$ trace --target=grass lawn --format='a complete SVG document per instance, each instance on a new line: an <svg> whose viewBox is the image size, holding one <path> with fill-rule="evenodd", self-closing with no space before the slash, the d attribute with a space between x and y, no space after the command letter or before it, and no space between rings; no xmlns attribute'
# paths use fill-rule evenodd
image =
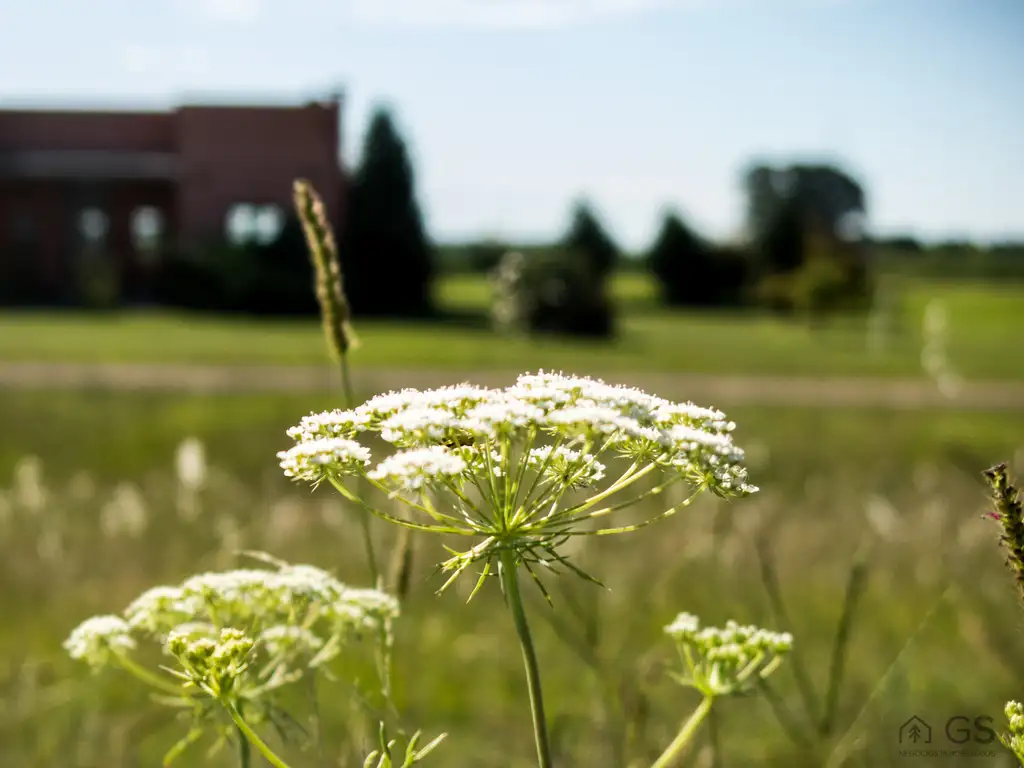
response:
<svg viewBox="0 0 1024 768"><path fill-rule="evenodd" d="M352 365L377 368L524 369L548 368L589 372L653 370L727 374L921 376L922 320L925 306L932 298L942 299L948 310L947 352L954 370L966 378L1017 379L1024 375L1019 329L1024 318L1024 287L909 281L902 290L899 307L891 318L892 331L881 348L869 351L864 320L837 320L819 329L782 319L663 310L653 303L653 286L643 275L620 275L612 285L621 313L621 335L612 343L548 339L502 339L487 330L435 324L355 321L363 346L353 354ZM0 314L0 361L136 362L210 364L317 364L325 362L323 341L316 321L263 321L214 318L181 314L135 312L109 315L14 313ZM443 281L438 290L443 305L463 310L486 307L489 288L480 277L453 277Z"/></svg>
<svg viewBox="0 0 1024 768"><path fill-rule="evenodd" d="M1002 563L994 522L980 518L986 500L977 472L998 460L1011 457L1024 474L1024 415L739 408L730 413L762 494L728 505L705 499L676 517L637 533L588 542L574 557L606 582L608 591L562 576L554 593L555 613L531 589L528 595L560 765L623 768L631 757L647 766L697 702L666 679L675 658L660 629L680 611L691 611L716 624L731 618L794 632L797 651L773 680L788 709L802 722L804 708L791 665L803 664L820 699L824 699L829 656L850 564L858 551L869 555L868 584L851 631L848 670L837 703L835 728L814 759L788 739L762 698L724 701L714 721L722 766L819 766L836 745L855 746L846 766L903 766L897 728L914 713L940 730L951 713L992 716L999 727L1003 702L1024 695L1024 651L1016 593ZM336 495L288 483L275 467L274 452L288 442L282 430L308 411L337 404L325 396L241 395L208 397L141 394L8 392L0 400L0 659L0 765L157 765L163 752L185 732L170 712L150 702L134 683L114 673L95 678L65 658L59 646L69 629L86 615L119 610L141 590L204 570L237 566L235 550L252 548L333 569L349 584L367 583L351 513ZM534 757L521 665L509 618L492 583L467 606L464 587L437 597L440 541L419 535L411 588L397 630L398 700L409 726L451 737L426 765L528 767ZM343 686L324 682L321 689L327 748L336 765L356 765L364 723L353 712ZM202 493L198 518L185 516L172 470L175 446L189 434L203 439L211 468L211 484ZM762 533L770 539L790 616L784 624L770 613L752 544ZM200 747L179 765L232 766L230 752L206 759ZM133 534L116 528L128 508L146 524ZM314 765L311 755L284 748L293 766ZM30 452L42 457L41 480L21 458ZM392 531L382 523L374 529L380 547L390 547ZM949 765L1005 765L990 757Z"/></svg>

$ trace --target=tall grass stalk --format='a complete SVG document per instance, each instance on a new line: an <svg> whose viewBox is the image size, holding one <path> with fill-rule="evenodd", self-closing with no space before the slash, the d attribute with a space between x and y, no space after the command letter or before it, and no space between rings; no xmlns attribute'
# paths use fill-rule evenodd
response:
<svg viewBox="0 0 1024 768"><path fill-rule="evenodd" d="M344 288L344 282L336 239L321 198L309 181L299 179L294 182L293 189L295 207L305 235L315 273L315 289L329 354L338 363L346 409L356 405L348 361L348 352L358 347L359 342L351 326L351 309ZM383 587L370 524L370 514L360 507L356 509L372 583L379 589ZM390 631L382 624L379 636L381 651L378 661L378 672L384 694L390 705L391 698L391 647ZM325 759L315 676L310 674L308 688L312 709L312 724L321 763Z"/></svg>
<svg viewBox="0 0 1024 768"><path fill-rule="evenodd" d="M1019 490L1013 483L1009 475L1007 463L1003 462L983 472L991 491L993 510L987 515L999 523L1002 531L999 541L1007 553L1006 564L1013 576L1020 600L1024 603L1024 507ZM1024 766L1024 707L1018 701L1008 701L1004 709L1010 732L1000 734L999 739L1003 746L1012 753L1020 765Z"/></svg>
<svg viewBox="0 0 1024 768"><path fill-rule="evenodd" d="M805 724L801 724L770 685L766 681L759 684L779 725L791 740L803 748L817 752L824 748L836 728L839 703L858 606L867 588L869 569L866 549L862 548L855 556L847 577L840 616L831 647L829 668L825 683L825 699L822 707L810 673L798 652L792 659L792 670L806 719ZM778 576L768 543L764 538L755 545L762 585L768 597L770 607L776 621L792 626L782 593Z"/></svg>
<svg viewBox="0 0 1024 768"><path fill-rule="evenodd" d="M315 271L315 287L325 335L332 358L339 364L346 398L351 408L354 404L354 397L347 362L347 352L359 345L350 324L351 312L344 289L339 257L336 241L321 198L307 180L295 180L293 189L295 206L304 231Z"/></svg>
<svg viewBox="0 0 1024 768"><path fill-rule="evenodd" d="M346 409L356 405L347 357L349 351L358 347L359 342L351 327L351 309L345 293L337 244L321 198L308 181L301 179L294 181L294 200L297 213L302 224L315 272L315 286L325 337L330 355L339 365ZM369 513L359 508L358 513L372 581L377 587L381 588L380 573L370 530Z"/></svg>

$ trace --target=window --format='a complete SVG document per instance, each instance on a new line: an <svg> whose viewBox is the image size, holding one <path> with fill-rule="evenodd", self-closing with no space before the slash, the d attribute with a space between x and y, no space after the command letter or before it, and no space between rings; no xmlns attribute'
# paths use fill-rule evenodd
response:
<svg viewBox="0 0 1024 768"><path fill-rule="evenodd" d="M264 205L260 206L250 203L239 203L229 209L226 222L226 235L229 242L236 245L253 242L264 246L274 241L280 234L284 225L284 213L279 205Z"/></svg>
<svg viewBox="0 0 1024 768"><path fill-rule="evenodd" d="M90 245L102 243L105 239L109 230L109 219L105 212L98 208L92 207L81 211L78 221L79 233L85 242Z"/></svg>
<svg viewBox="0 0 1024 768"><path fill-rule="evenodd" d="M228 241L235 245L240 245L253 239L256 234L256 211L255 206L248 204L236 204L228 210L226 221L226 236Z"/></svg>
<svg viewBox="0 0 1024 768"><path fill-rule="evenodd" d="M271 243L280 235L284 224L284 214L280 207L275 205L262 206L257 212L255 226L255 235L257 243L264 245Z"/></svg>
<svg viewBox="0 0 1024 768"><path fill-rule="evenodd" d="M142 206L133 211L130 223L130 231L134 249L140 258L151 263L158 256L164 235L165 226L163 213L157 208L152 206Z"/></svg>

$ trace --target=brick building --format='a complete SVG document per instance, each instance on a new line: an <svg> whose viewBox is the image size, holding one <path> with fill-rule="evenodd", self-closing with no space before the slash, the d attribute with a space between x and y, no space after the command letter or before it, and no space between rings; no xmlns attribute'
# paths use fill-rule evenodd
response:
<svg viewBox="0 0 1024 768"><path fill-rule="evenodd" d="M0 109L0 276L16 266L34 273L43 284L58 289L70 281L78 254L91 245L108 259L125 286L133 285L148 266L147 256L172 247L187 247L224 238L232 227L272 238L292 206L292 181L298 177L308 178L320 192L335 225L339 227L345 194L340 158L340 96L296 107L244 106L185 106L166 112L107 112Z"/></svg>

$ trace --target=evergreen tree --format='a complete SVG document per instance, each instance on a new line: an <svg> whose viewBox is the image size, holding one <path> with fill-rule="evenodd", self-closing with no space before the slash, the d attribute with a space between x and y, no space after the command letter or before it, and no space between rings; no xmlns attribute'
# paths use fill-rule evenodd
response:
<svg viewBox="0 0 1024 768"><path fill-rule="evenodd" d="M665 215L657 237L647 254L648 266L660 283L664 300L671 305L710 306L739 303L746 278L745 260L742 254L730 249L713 248L690 229L676 212L669 211Z"/></svg>
<svg viewBox="0 0 1024 768"><path fill-rule="evenodd" d="M433 248L426 235L421 213L415 197L414 176L406 147L388 110L381 107L373 114L364 144L360 166L354 176L349 192L348 208L340 256L347 292L354 315L423 316L432 312L431 285L435 274Z"/></svg>
<svg viewBox="0 0 1024 768"><path fill-rule="evenodd" d="M574 207L570 227L562 242L562 247L569 251L577 252L584 255L595 275L602 281L612 272L619 258L619 249L600 223L590 205L580 200Z"/></svg>

